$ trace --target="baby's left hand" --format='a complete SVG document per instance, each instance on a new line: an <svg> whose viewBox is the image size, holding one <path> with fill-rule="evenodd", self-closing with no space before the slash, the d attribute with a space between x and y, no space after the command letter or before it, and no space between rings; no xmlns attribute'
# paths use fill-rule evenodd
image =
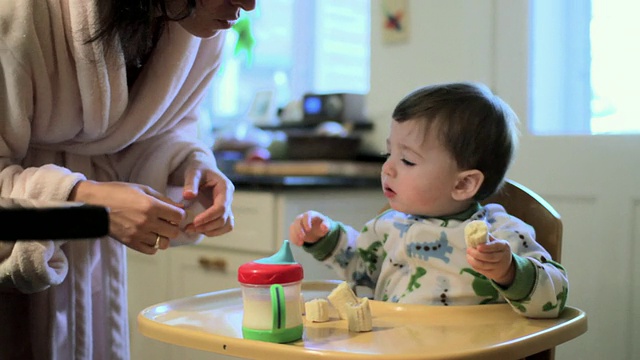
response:
<svg viewBox="0 0 640 360"><path fill-rule="evenodd" d="M512 254L510 246L507 241L490 237L492 241L479 245L475 248L471 247L467 247L467 260L473 269L502 286L507 287L511 285L515 276L515 265L512 259Z"/></svg>

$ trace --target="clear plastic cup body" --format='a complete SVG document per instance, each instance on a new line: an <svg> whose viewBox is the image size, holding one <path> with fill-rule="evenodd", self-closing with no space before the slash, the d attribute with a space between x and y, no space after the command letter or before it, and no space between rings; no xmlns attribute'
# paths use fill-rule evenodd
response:
<svg viewBox="0 0 640 360"><path fill-rule="evenodd" d="M271 284L263 284L259 285L247 284L241 284L243 303L243 317L242 324L245 328L257 330L272 330L274 321L273 311L274 307L272 303ZM301 281L291 283L279 284L283 287L285 299L285 315L284 328L292 328L302 324L301 297Z"/></svg>

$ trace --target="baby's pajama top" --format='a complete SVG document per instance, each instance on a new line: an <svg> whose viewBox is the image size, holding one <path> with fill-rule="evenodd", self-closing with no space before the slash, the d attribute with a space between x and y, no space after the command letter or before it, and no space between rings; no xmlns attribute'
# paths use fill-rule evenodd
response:
<svg viewBox="0 0 640 360"><path fill-rule="evenodd" d="M561 265L553 261L547 251L535 241L535 232L533 228L517 218L509 215L501 205L490 204L483 207L478 204L463 213L448 218L433 218L411 215L389 210L366 223L361 233L344 224L331 220L331 231L317 243L304 245L305 250L338 272L342 279L359 288L370 288L375 300L404 303L439 305L466 305L508 302L515 311L527 317L542 318L556 317L564 307L568 292L568 281L565 270ZM464 229L471 220L483 220L487 223L489 232L494 238L508 241L512 250L516 271L515 279L509 287L505 288L474 271L467 262Z"/></svg>

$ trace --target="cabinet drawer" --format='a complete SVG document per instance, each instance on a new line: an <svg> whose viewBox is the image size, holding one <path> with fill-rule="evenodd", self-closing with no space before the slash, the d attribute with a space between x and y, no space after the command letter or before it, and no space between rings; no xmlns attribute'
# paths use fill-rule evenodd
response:
<svg viewBox="0 0 640 360"><path fill-rule="evenodd" d="M232 232L219 237L203 239L201 245L222 248L270 254L274 251L274 241L277 221L275 207L276 202L274 194L266 192L238 191L234 195L232 206L235 219L235 227Z"/></svg>
<svg viewBox="0 0 640 360"><path fill-rule="evenodd" d="M256 254L232 251L200 246L184 246L172 249L172 259L170 268L171 284L171 292L174 298L179 297L193 296L199 294L239 287L237 276L237 270L243 264L262 257Z"/></svg>

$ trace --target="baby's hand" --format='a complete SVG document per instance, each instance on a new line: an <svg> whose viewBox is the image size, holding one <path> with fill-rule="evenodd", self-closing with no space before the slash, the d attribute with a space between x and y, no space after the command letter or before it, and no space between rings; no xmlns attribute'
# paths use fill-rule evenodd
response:
<svg viewBox="0 0 640 360"><path fill-rule="evenodd" d="M329 221L327 217L320 213L315 211L308 211L297 216L290 226L289 230L290 234L289 238L290 242L298 246L302 246L305 243L315 243L329 232Z"/></svg>
<svg viewBox="0 0 640 360"><path fill-rule="evenodd" d="M506 287L511 285L515 276L515 265L512 260L512 253L508 242L504 240L494 239L490 236L491 241L485 244L478 245L477 247L467 247L467 260L473 269L490 279L501 285Z"/></svg>

